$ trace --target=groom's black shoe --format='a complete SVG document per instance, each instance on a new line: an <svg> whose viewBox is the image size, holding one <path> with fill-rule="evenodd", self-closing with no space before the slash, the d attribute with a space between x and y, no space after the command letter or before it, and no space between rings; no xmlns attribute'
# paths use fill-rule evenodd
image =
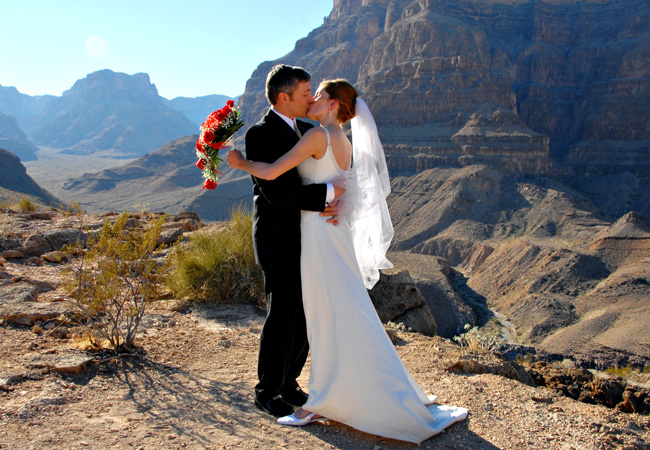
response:
<svg viewBox="0 0 650 450"><path fill-rule="evenodd" d="M282 398L288 403L295 406L301 407L307 402L308 396L299 386L294 387L296 388L286 391L282 391Z"/></svg>
<svg viewBox="0 0 650 450"><path fill-rule="evenodd" d="M256 397L254 403L257 408L276 417L281 417L293 414L294 408L284 400L279 394L271 398L263 400Z"/></svg>

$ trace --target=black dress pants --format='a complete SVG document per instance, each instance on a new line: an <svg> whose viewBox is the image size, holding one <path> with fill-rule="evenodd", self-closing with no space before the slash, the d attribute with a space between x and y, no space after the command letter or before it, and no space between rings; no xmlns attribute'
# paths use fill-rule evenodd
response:
<svg viewBox="0 0 650 450"><path fill-rule="evenodd" d="M255 386L256 398L265 400L284 392L294 390L297 385L295 380L299 376L307 358L309 347L307 338L306 325L302 300L302 289L300 275L300 257L282 261L277 264L266 264L262 266L264 276L267 306L267 317L261 331L258 366L259 383Z"/></svg>

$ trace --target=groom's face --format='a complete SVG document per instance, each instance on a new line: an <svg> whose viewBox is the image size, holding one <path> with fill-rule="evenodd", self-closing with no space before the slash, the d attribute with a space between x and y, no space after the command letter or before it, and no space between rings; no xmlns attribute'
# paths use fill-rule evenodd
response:
<svg viewBox="0 0 650 450"><path fill-rule="evenodd" d="M290 96L290 100L287 104L287 106L294 117L306 117L310 105L314 100L311 91L311 84L308 82L299 82L297 87Z"/></svg>

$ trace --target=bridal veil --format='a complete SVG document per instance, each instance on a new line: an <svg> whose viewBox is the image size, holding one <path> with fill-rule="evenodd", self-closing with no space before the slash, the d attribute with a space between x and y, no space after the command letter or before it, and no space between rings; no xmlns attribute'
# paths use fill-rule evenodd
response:
<svg viewBox="0 0 650 450"><path fill-rule="evenodd" d="M379 269L390 268L392 265L385 256L394 233L387 205L386 198L390 192L390 182L383 148L378 135L376 124L367 105L361 98L356 98L356 115L351 121L353 151L352 156L353 164L346 182L346 191L341 208L341 218L350 224L355 253L364 283L368 290L379 280Z"/></svg>

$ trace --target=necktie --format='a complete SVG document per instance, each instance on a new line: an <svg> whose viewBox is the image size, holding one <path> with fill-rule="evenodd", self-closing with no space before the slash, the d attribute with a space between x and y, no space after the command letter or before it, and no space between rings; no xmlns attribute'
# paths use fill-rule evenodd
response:
<svg viewBox="0 0 650 450"><path fill-rule="evenodd" d="M293 122L293 126L295 131L300 138L302 138L302 134L299 129L296 121L294 117Z"/></svg>

